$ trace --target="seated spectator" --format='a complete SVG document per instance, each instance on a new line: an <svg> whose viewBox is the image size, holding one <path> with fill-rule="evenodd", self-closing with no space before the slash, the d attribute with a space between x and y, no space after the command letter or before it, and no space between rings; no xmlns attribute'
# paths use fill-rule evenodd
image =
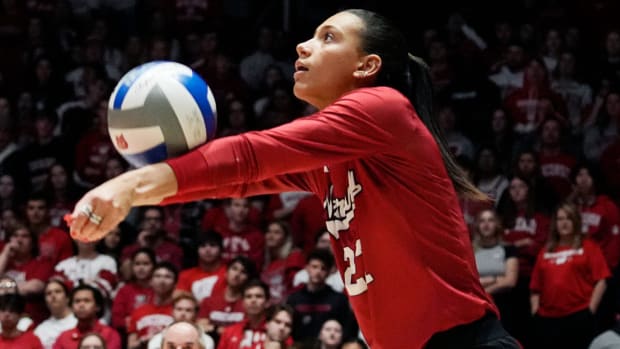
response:
<svg viewBox="0 0 620 349"><path fill-rule="evenodd" d="M504 244L502 239L503 233L503 228L495 211L490 209L481 212L477 218L473 233L474 237L473 243L476 263L478 271L480 275L480 281L486 292L491 295L500 312L500 317L503 325L509 333L513 333L513 327L512 320L514 312L512 308L513 304L512 290L516 285L518 277L518 260L516 248L514 246Z"/></svg>
<svg viewBox="0 0 620 349"><path fill-rule="evenodd" d="M513 170L513 175L521 178L530 183L530 188L531 194L535 200L534 204L538 209L547 214L550 214L559 202L558 196L547 180L542 174L540 167L538 156L536 151L530 148L526 148L518 152L515 158ZM504 195L500 200L506 200L509 195ZM503 205L500 201L499 206Z"/></svg>
<svg viewBox="0 0 620 349"><path fill-rule="evenodd" d="M49 199L49 208L50 222L52 226L67 230L66 225L63 218L65 214L71 213L74 207L80 193L74 184L73 180L69 176L67 169L63 164L53 164L49 170L49 175L44 187L43 191Z"/></svg>
<svg viewBox="0 0 620 349"><path fill-rule="evenodd" d="M111 257L100 253L96 251L96 246L97 242L88 242L76 241L77 249L77 255L66 259L62 261L55 266L55 276L60 278L75 285L82 283L89 284L99 289L106 299L110 299L118 281L116 261Z"/></svg>
<svg viewBox="0 0 620 349"><path fill-rule="evenodd" d="M368 346L364 340L357 338L356 339L352 339L347 341L343 343L340 349L368 349Z"/></svg>
<svg viewBox="0 0 620 349"><path fill-rule="evenodd" d="M292 332L293 315L294 311L291 307L285 304L275 304L266 309L265 337L265 348L284 349L289 348L293 341L291 336Z"/></svg>
<svg viewBox="0 0 620 349"><path fill-rule="evenodd" d="M230 223L230 205L228 205L229 200L221 200L213 203L213 206L207 210L202 218L201 225L201 229L204 231L220 231L226 228ZM252 205L250 205L247 217L250 224L255 227L260 227L263 219L260 210Z"/></svg>
<svg viewBox="0 0 620 349"><path fill-rule="evenodd" d="M538 348L586 348L593 338L595 333L594 315L597 311L606 287L606 279L611 275L600 248L595 243L583 238L581 231L581 218L578 210L570 204L562 204L557 210L553 219L551 231L546 247L540 252L533 270L530 287L531 312L534 316L534 331Z"/></svg>
<svg viewBox="0 0 620 349"><path fill-rule="evenodd" d="M18 294L18 289L17 282L12 278L7 275L2 275L4 276L0 276L0 296L7 294ZM22 331L26 331L33 328L35 326L29 314L28 315L26 312L22 313L18 323L17 328ZM2 331L2 327L0 323L0 334Z"/></svg>
<svg viewBox="0 0 620 349"><path fill-rule="evenodd" d="M212 295L205 298L200 302L199 322L204 329L208 332L218 336L223 332L226 327L240 322L244 320L245 314L243 306L243 290L248 280L253 280L259 276L254 264L249 258L242 256L238 256L229 262L224 278L220 278L215 286Z"/></svg>
<svg viewBox="0 0 620 349"><path fill-rule="evenodd" d="M174 299L172 315L174 319L173 323L167 327L168 329L175 324L183 321L192 324L196 327L196 318L198 313L199 305L197 300L192 295L182 294ZM157 334L149 340L147 349L158 349L162 348L164 333L168 330L164 329L163 331ZM214 349L215 345L213 339L203 331L201 329L200 333L202 348L205 349Z"/></svg>
<svg viewBox="0 0 620 349"><path fill-rule="evenodd" d="M13 349L41 349L43 348L38 337L34 335L32 331L23 331L17 328L21 314L24 312L25 304L23 297L18 294L6 294L1 296L0 297L0 323L3 329L0 335L0 348Z"/></svg>
<svg viewBox="0 0 620 349"><path fill-rule="evenodd" d="M13 231L10 231L8 235L9 241L0 253L0 275L4 274L15 280L19 294L25 297L26 305L26 311L31 317L36 325L46 318L48 315L43 296L43 291L46 283L52 274L53 266L49 259L39 256L38 246L36 243L36 235L24 225L19 224Z"/></svg>
<svg viewBox="0 0 620 349"><path fill-rule="evenodd" d="M185 349L208 349L213 348L213 345L209 346L209 344L204 342L204 333L200 327L189 321L179 321L171 323L162 333L161 346L157 348L177 348L181 347Z"/></svg>
<svg viewBox="0 0 620 349"><path fill-rule="evenodd" d="M182 268L183 251L178 245L170 241L166 238L167 234L163 229L163 225L165 220L163 208L158 206L147 206L142 209L142 214L139 225L140 228L135 243L125 247L122 252L121 259L121 270L126 270L130 269L130 258L134 251L142 247L146 247L150 248L155 252L158 261L167 261L173 264L178 269Z"/></svg>
<svg viewBox="0 0 620 349"><path fill-rule="evenodd" d="M52 348L55 349L77 349L80 341L85 335L94 332L100 334L105 340L108 349L122 349L121 340L119 334L112 328L102 323L99 319L103 314L104 299L100 292L95 288L89 285L82 284L75 287L72 291L70 301L71 307L74 314L78 321L77 325L72 329L62 332L57 339Z"/></svg>
<svg viewBox="0 0 620 349"><path fill-rule="evenodd" d="M127 222L122 222L113 228L104 238L100 240L96 247L98 252L102 254L107 255L113 258L118 266L120 265L122 250L127 244L130 237L135 236L134 229ZM131 268L124 270L120 269L118 276L120 281L127 281L131 274ZM122 273L127 271L127 275Z"/></svg>
<svg viewBox="0 0 620 349"><path fill-rule="evenodd" d="M108 348L107 344L105 340L102 336L97 333L90 333L82 337L82 338L78 344L78 349L106 349Z"/></svg>
<svg viewBox="0 0 620 349"><path fill-rule="evenodd" d="M26 217L29 228L35 233L38 238L39 251L41 256L49 258L53 264L55 264L74 255L74 248L73 243L67 232L51 225L49 199L42 193L38 192L30 195L27 200L26 205Z"/></svg>
<svg viewBox="0 0 620 349"><path fill-rule="evenodd" d="M443 105L438 112L438 119L439 125L445 136L450 151L455 157L464 156L470 160L474 160L474 146L471 140L461 132L461 130L457 128L457 119L454 108L449 105Z"/></svg>
<svg viewBox="0 0 620 349"><path fill-rule="evenodd" d="M330 251L323 249L317 249L308 254L306 266L309 277L308 281L303 288L289 295L286 302L295 310L293 330L293 337L297 342L317 337L324 322L330 319L336 319L343 325L345 338L351 338L358 330L349 302L344 294L333 290L325 281L334 264L334 258Z"/></svg>
<svg viewBox="0 0 620 349"><path fill-rule="evenodd" d="M112 316L111 323L113 328L117 329L120 333L125 334L132 312L139 307L152 301L153 294L153 290L150 285L154 268L156 264L156 258L154 252L148 248L142 248L135 251L131 259L131 278L118 289L112 303Z"/></svg>
<svg viewBox="0 0 620 349"><path fill-rule="evenodd" d="M240 322L226 328L223 332L218 343L218 349L231 349L254 348L264 344L265 336L265 320L267 305L269 301L269 289L267 285L258 279L253 279L248 282L243 291L243 305L246 319ZM241 337L245 340L240 341Z"/></svg>
<svg viewBox="0 0 620 349"><path fill-rule="evenodd" d="M291 291L293 287L293 279L296 273L304 267L305 263L305 258L301 250L294 247L293 242L293 238L290 226L286 221L274 221L267 226L267 230L265 234L265 263L262 269L261 275L261 279L270 286L271 304L277 304L283 302Z"/></svg>
<svg viewBox="0 0 620 349"><path fill-rule="evenodd" d="M168 262L159 262L153 270L153 275L151 280L151 284L154 294L151 302L137 308L132 312L127 331L128 335L127 346L129 349L146 348L148 342L153 336L161 331L168 325L173 322L172 312L173 308L173 299L172 295L178 278L178 273L176 267L172 264Z"/></svg>
<svg viewBox="0 0 620 349"><path fill-rule="evenodd" d="M218 232L211 231L203 234L199 234L196 245L198 258L198 265L194 267L182 271L179 276L179 280L176 287L175 295L184 292L192 295L200 302L204 299L210 297L217 282L223 278L226 272L226 267L222 258L223 242L222 236Z"/></svg>
<svg viewBox="0 0 620 349"><path fill-rule="evenodd" d="M40 340L44 349L51 349L60 334L65 331L75 327L78 321L69 305L69 290L65 283L58 280L50 280L46 285L44 293L46 304L51 316L36 327L34 333Z"/></svg>
<svg viewBox="0 0 620 349"><path fill-rule="evenodd" d="M4 210L4 209L17 207L19 203L20 204L18 196L20 192L15 186L15 180L12 175L8 174L2 174L0 177L0 208Z"/></svg>
<svg viewBox="0 0 620 349"><path fill-rule="evenodd" d="M321 349L339 349L342 343L343 339L343 328L341 324L338 320L333 319L329 319L322 324L319 334L318 333L319 347Z"/></svg>
<svg viewBox="0 0 620 349"><path fill-rule="evenodd" d="M480 191L484 193L497 205L502 195L509 185L507 178L501 171L498 161L496 152L494 148L490 146L484 146L479 149L476 158L476 166L473 175L474 183Z"/></svg>
<svg viewBox="0 0 620 349"><path fill-rule="evenodd" d="M344 283L340 274L335 264L334 265L329 272L325 283L330 286L334 290L338 292L344 292ZM333 254L330 238L330 233L326 230L324 224L323 227L315 237L314 248L327 250ZM295 274L293 281L293 285L294 289L300 289L308 282L309 278L308 270L304 267Z"/></svg>

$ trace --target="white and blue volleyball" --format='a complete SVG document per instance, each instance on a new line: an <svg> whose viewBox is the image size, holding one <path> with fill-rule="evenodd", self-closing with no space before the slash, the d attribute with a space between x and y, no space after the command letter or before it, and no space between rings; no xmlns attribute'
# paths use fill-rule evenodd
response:
<svg viewBox="0 0 620 349"><path fill-rule="evenodd" d="M184 154L190 150L214 138L217 126L217 114L215 100L209 86L197 73L187 66L176 62L166 61L154 61L135 67L124 75L115 88L109 100L108 117L108 126L110 137L117 151L134 167L140 167Z"/></svg>

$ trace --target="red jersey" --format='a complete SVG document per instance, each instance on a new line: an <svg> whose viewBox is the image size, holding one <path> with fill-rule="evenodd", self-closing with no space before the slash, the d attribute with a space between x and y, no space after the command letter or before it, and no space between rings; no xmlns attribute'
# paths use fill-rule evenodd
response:
<svg viewBox="0 0 620 349"><path fill-rule="evenodd" d="M40 235L38 240L39 246L39 252L42 257L47 257L55 264L74 255L73 243L67 232L55 227L50 227Z"/></svg>
<svg viewBox="0 0 620 349"><path fill-rule="evenodd" d="M113 300L111 314L112 312L111 323L114 328L127 328L131 313L136 309L141 306L151 302L153 295L153 289L150 287L142 287L135 283L127 283L120 287Z"/></svg>
<svg viewBox="0 0 620 349"><path fill-rule="evenodd" d="M168 325L175 320L172 316L173 306L172 304L168 304L160 306L150 303L137 308L132 312L127 330L127 334L136 333L141 341L147 341L156 334L160 332Z"/></svg>
<svg viewBox="0 0 620 349"><path fill-rule="evenodd" d="M199 302L204 299L210 297L217 282L225 278L226 270L226 265L223 264L214 271L205 271L198 266L183 271L179 274L179 278L175 289L192 293Z"/></svg>
<svg viewBox="0 0 620 349"><path fill-rule="evenodd" d="M516 216L514 226L505 230L503 239L507 243L511 244L519 240L527 238L531 238L533 241L532 245L519 247L517 250L517 254L519 261L519 275L527 277L530 276L538 254L541 249L547 240L550 221L548 217L539 213L535 213L531 218L526 218L523 212Z"/></svg>
<svg viewBox="0 0 620 349"><path fill-rule="evenodd" d="M303 247L304 252L309 253L315 246L315 237L319 231L325 229L325 213L321 200L315 195L309 195L300 200L293 211L290 218L290 222L293 233L295 245L298 246Z"/></svg>
<svg viewBox="0 0 620 349"><path fill-rule="evenodd" d="M445 168L437 143L417 115L408 99L390 87L372 87L351 91L329 106L314 114L272 129L216 139L181 157L168 160L177 177L178 193L161 204L210 197L241 197L285 191L306 190L320 197L326 211L326 226L331 235L335 257L358 322L369 345L375 349L403 347L421 348L434 333L479 319L488 311L498 313L490 298L480 284L468 233L454 188ZM416 324L416 330L411 332L411 324Z"/></svg>
<svg viewBox="0 0 620 349"><path fill-rule="evenodd" d="M106 343L107 349L121 349L122 347L120 336L116 330L98 321L97 320L92 328L81 328L79 323L75 328L62 332L57 339L52 348L53 349L78 349L79 342L84 335L94 332L102 336Z"/></svg>
<svg viewBox="0 0 620 349"><path fill-rule="evenodd" d="M582 219L582 232L587 235L600 246L610 269L614 269L617 266L620 259L620 216L617 205L607 197L603 195L599 195L591 206L581 208Z"/></svg>
<svg viewBox="0 0 620 349"><path fill-rule="evenodd" d="M0 333L0 348L5 349L43 349L42 343L36 335L34 335L33 331L28 331L23 333L16 337L10 338L3 337Z"/></svg>
<svg viewBox="0 0 620 349"><path fill-rule="evenodd" d="M295 274L305 266L306 262L306 258L300 250L295 249L284 259L277 259L272 261L261 273L261 279L269 286L270 292L270 300L271 304L277 304L283 302L293 288L293 281Z"/></svg>
<svg viewBox="0 0 620 349"><path fill-rule="evenodd" d="M264 322L255 328L250 327L248 320L246 320L230 326L226 328L222 334L218 343L217 349L263 349L266 336Z"/></svg>
<svg viewBox="0 0 620 349"><path fill-rule="evenodd" d="M222 282L220 282L210 297L203 299L200 304L198 318L207 318L213 324L219 327L226 327L243 321L245 317L245 312L242 301L242 298L232 302L226 301L224 294L226 289Z"/></svg>
<svg viewBox="0 0 620 349"><path fill-rule="evenodd" d="M226 261L230 261L237 256L242 255L251 259L255 264L259 271L263 263L264 253L264 247L265 241L263 232L259 229L250 225L246 225L242 231L238 232L233 231L227 226L218 228L217 232L221 234L223 238L222 258Z"/></svg>
<svg viewBox="0 0 620 349"><path fill-rule="evenodd" d="M530 286L532 292L540 294L540 302L538 314L547 317L562 317L588 308L594 287L597 282L610 276L610 272L600 249L596 244L584 239L582 247L576 249L569 246L560 246L551 251L543 250L539 255L532 276Z"/></svg>

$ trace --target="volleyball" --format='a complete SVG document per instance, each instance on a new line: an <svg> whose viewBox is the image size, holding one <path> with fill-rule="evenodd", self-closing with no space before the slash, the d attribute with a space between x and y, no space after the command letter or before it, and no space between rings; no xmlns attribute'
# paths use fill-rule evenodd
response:
<svg viewBox="0 0 620 349"><path fill-rule="evenodd" d="M113 145L122 157L135 167L140 167L181 155L215 137L217 122L216 104L211 89L201 77L189 67L181 63L169 61L155 61L143 64L130 70L119 80L110 97L108 107L108 129Z"/></svg>

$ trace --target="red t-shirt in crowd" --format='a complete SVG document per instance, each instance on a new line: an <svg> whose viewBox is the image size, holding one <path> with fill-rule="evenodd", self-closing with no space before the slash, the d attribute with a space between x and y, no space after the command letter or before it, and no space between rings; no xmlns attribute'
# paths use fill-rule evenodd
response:
<svg viewBox="0 0 620 349"><path fill-rule="evenodd" d="M597 282L610 276L610 272L600 249L596 244L588 240L584 240L581 248L575 248L568 246L560 246L551 251L541 250L533 271L530 286L531 291L540 295L538 314L545 317L562 317L588 308L594 287Z"/></svg>
<svg viewBox="0 0 620 349"><path fill-rule="evenodd" d="M199 302L211 296L217 282L225 278L226 270L226 265L222 264L220 267L213 271L205 271L198 266L185 270L180 273L178 281L176 285L176 289L192 293Z"/></svg>
<svg viewBox="0 0 620 349"><path fill-rule="evenodd" d="M171 263L175 265L179 270L182 266L183 258L183 250L176 244L168 241L164 241L153 249L156 255L157 261L166 261ZM137 243L135 243L130 245L123 248L121 255L121 260L124 261L131 258L134 252L142 247Z"/></svg>
<svg viewBox="0 0 620 349"><path fill-rule="evenodd" d="M3 337L0 333L0 348L5 349L43 349L41 342L38 337L34 335L33 331L28 331L23 333L18 336L10 338Z"/></svg>
<svg viewBox="0 0 620 349"><path fill-rule="evenodd" d="M198 318L207 318L213 325L220 327L226 327L242 321L245 317L245 312L242 301L242 298L232 302L227 301L224 296L226 287L225 286L225 281L221 280L215 288L211 296L202 300L200 304Z"/></svg>
<svg viewBox="0 0 620 349"><path fill-rule="evenodd" d="M67 232L55 227L50 227L39 236L39 254L44 257L47 257L55 264L74 255L74 250L72 240Z"/></svg>
<svg viewBox="0 0 620 349"><path fill-rule="evenodd" d="M600 246L610 269L612 270L617 266L620 259L620 216L618 208L614 202L610 200L607 196L599 195L591 206L585 206L581 208L583 230L581 231L587 235Z"/></svg>
<svg viewBox="0 0 620 349"><path fill-rule="evenodd" d="M325 229L325 212L322 201L315 195L309 195L300 199L292 213L290 219L291 228L293 232L294 240L297 246L303 247L303 251L307 253L315 247L315 239L318 232Z"/></svg>
<svg viewBox="0 0 620 349"><path fill-rule="evenodd" d="M151 303L137 308L132 312L127 330L127 334L136 333L141 341L146 341L164 329L168 325L174 321L174 318L172 317L173 305L169 304L159 306Z"/></svg>
<svg viewBox="0 0 620 349"><path fill-rule="evenodd" d="M5 274L18 282L34 280L39 280L46 283L53 273L53 265L49 259L44 257L36 257L38 258L31 259L27 262L22 264L17 264L15 260L9 260L5 273ZM26 298L25 311L31 318L35 324L38 324L44 320L50 315L44 299L43 292L41 294L31 295Z"/></svg>
<svg viewBox="0 0 620 349"><path fill-rule="evenodd" d="M203 217L201 224L203 231L215 230L216 231L223 227L228 227L230 222L228 217L226 213L226 207L222 204L213 207L208 210ZM256 207L250 206L247 218L248 224L249 224L257 228L261 226L261 213Z"/></svg>
<svg viewBox="0 0 620 349"><path fill-rule="evenodd" d="M572 156L566 153L560 153L556 155L545 155L541 153L538 158L542 175L548 182L554 190L560 200L565 199L572 190L572 186L570 178L570 174L573 168L576 164L576 159Z"/></svg>
<svg viewBox="0 0 620 349"><path fill-rule="evenodd" d="M114 328L127 328L131 314L136 309L141 306L151 302L153 295L153 289L150 287L142 287L135 283L130 282L120 287L113 300L111 314L112 312L111 323Z"/></svg>
<svg viewBox="0 0 620 349"><path fill-rule="evenodd" d="M331 235L335 257L358 322L370 347L377 349L401 347L404 342L412 349L421 348L434 333L477 320L488 311L498 313L489 296L480 284L469 236L454 188L445 168L437 143L417 115L408 99L397 91L387 86L357 89L347 93L329 106L314 114L271 129L216 139L183 156L168 161L177 177L178 193L161 204L209 198L242 197L285 191L309 191L320 197L326 209L326 226Z"/></svg>
<svg viewBox="0 0 620 349"><path fill-rule="evenodd" d="M52 348L53 349L78 349L79 342L84 335L94 332L102 336L106 343L107 349L121 349L122 347L120 336L117 331L112 328L97 321L92 328L81 328L79 323L75 328L62 332L57 339Z"/></svg>
<svg viewBox="0 0 620 349"><path fill-rule="evenodd" d="M243 321L232 325L226 328L222 334L218 343L217 349L263 349L265 339L266 339L265 326L264 322L254 328L250 327L247 319Z"/></svg>
<svg viewBox="0 0 620 349"><path fill-rule="evenodd" d="M285 259L275 259L261 272L261 279L269 286L270 292L270 300L271 304L277 304L283 302L293 288L293 281L295 274L305 266L306 262L306 258L300 250L294 249Z"/></svg>
<svg viewBox="0 0 620 349"><path fill-rule="evenodd" d="M246 225L242 231L236 232L231 230L228 226L218 228L217 232L221 234L223 238L223 244L222 257L224 261L229 261L237 256L242 255L251 259L255 264L259 271L263 263L264 253L264 247L265 241L263 232L259 229L251 225Z"/></svg>
<svg viewBox="0 0 620 349"><path fill-rule="evenodd" d="M524 212L518 213L513 227L508 227L504 232L504 242L511 244L523 239L528 238L533 240L532 244L528 246L522 246L516 249L519 262L519 275L525 277L530 276L538 254L541 249L547 240L549 229L550 219L546 216L537 212L530 218L525 217Z"/></svg>

